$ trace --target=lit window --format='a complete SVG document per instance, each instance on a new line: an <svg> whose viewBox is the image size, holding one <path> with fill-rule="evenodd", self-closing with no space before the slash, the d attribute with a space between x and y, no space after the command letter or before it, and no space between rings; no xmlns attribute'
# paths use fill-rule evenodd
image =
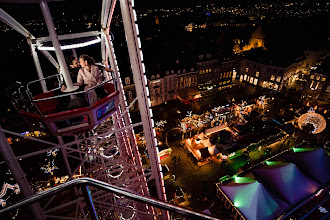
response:
<svg viewBox="0 0 330 220"><path fill-rule="evenodd" d="M205 70L203 70L202 72L204 75L205 71Z"/></svg>
<svg viewBox="0 0 330 220"><path fill-rule="evenodd" d="M327 93L330 93L330 86L328 86L326 90Z"/></svg>
<svg viewBox="0 0 330 220"><path fill-rule="evenodd" d="M213 72L212 71L212 69L209 69L209 73Z"/></svg>
<svg viewBox="0 0 330 220"><path fill-rule="evenodd" d="M320 80L320 76L316 76L316 80L319 81Z"/></svg>
<svg viewBox="0 0 330 220"><path fill-rule="evenodd" d="M223 75L223 73L220 74L220 79L222 79Z"/></svg>
<svg viewBox="0 0 330 220"><path fill-rule="evenodd" d="M267 86L267 81L264 81L262 85L262 87L266 88Z"/></svg>
<svg viewBox="0 0 330 220"><path fill-rule="evenodd" d="M276 81L279 82L281 81L281 77L279 76L278 75Z"/></svg>
<svg viewBox="0 0 330 220"><path fill-rule="evenodd" d="M246 72L250 71L249 70L249 68L246 68Z"/></svg>
<svg viewBox="0 0 330 220"><path fill-rule="evenodd" d="M206 71L207 74L209 72L207 68Z"/></svg>
<svg viewBox="0 0 330 220"><path fill-rule="evenodd" d="M326 78L324 77L322 77L322 82L326 81Z"/></svg>
<svg viewBox="0 0 330 220"><path fill-rule="evenodd" d="M200 69L199 74L202 74L202 70L201 71Z"/></svg>
<svg viewBox="0 0 330 220"><path fill-rule="evenodd" d="M271 75L271 76L270 80L273 81L275 80L275 75Z"/></svg>
<svg viewBox="0 0 330 220"><path fill-rule="evenodd" d="M311 74L310 79L314 79L314 75L312 75Z"/></svg>
<svg viewBox="0 0 330 220"><path fill-rule="evenodd" d="M245 73L244 77L244 81L246 81L247 75Z"/></svg>
<svg viewBox="0 0 330 220"><path fill-rule="evenodd" d="M259 77L259 72L256 72L256 75L254 76Z"/></svg>

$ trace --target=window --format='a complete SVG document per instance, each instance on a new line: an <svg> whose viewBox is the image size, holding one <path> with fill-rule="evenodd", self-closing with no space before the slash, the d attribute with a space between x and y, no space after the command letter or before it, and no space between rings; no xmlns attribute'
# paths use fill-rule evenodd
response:
<svg viewBox="0 0 330 220"><path fill-rule="evenodd" d="M249 70L249 68L246 68L246 72L250 71Z"/></svg>
<svg viewBox="0 0 330 220"><path fill-rule="evenodd" d="M273 81L275 80L275 75L271 75L271 76L270 80Z"/></svg>
<svg viewBox="0 0 330 220"><path fill-rule="evenodd" d="M223 73L220 74L220 79L222 79L223 75Z"/></svg>
<svg viewBox="0 0 330 220"><path fill-rule="evenodd" d="M328 86L326 90L327 93L330 93L330 86Z"/></svg>
<svg viewBox="0 0 330 220"><path fill-rule="evenodd" d="M206 73L208 73L208 69L206 69Z"/></svg>
<svg viewBox="0 0 330 220"><path fill-rule="evenodd" d="M326 81L326 78L324 77L323 76L321 81L323 82Z"/></svg>
<svg viewBox="0 0 330 220"><path fill-rule="evenodd" d="M276 81L279 82L281 81L281 77L279 76L278 75Z"/></svg>
<svg viewBox="0 0 330 220"><path fill-rule="evenodd" d="M213 72L212 71L212 69L209 69L209 73Z"/></svg>
<svg viewBox="0 0 330 220"><path fill-rule="evenodd" d="M267 81L264 81L262 85L263 88L266 88L267 86Z"/></svg>
<svg viewBox="0 0 330 220"><path fill-rule="evenodd" d="M314 75L312 75L311 74L310 79L314 79Z"/></svg>
<svg viewBox="0 0 330 220"><path fill-rule="evenodd" d="M316 80L319 81L320 80L320 76L316 76Z"/></svg>
<svg viewBox="0 0 330 220"><path fill-rule="evenodd" d="M246 81L247 75L245 73L244 77L244 81Z"/></svg>
<svg viewBox="0 0 330 220"><path fill-rule="evenodd" d="M254 76L259 77L259 72L256 72L256 75Z"/></svg>

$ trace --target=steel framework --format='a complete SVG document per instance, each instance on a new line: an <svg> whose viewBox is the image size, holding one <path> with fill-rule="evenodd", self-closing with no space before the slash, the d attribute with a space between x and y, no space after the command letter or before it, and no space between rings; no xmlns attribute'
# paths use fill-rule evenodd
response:
<svg viewBox="0 0 330 220"><path fill-rule="evenodd" d="M51 37L36 38L13 18L1 9L0 14L0 19L27 38L43 92L48 91L36 51L42 42L51 40L56 54L56 59L46 50L41 51L46 57L61 73L69 91L74 90L59 40L79 37L100 35L101 41L101 51L103 63L114 70L112 77L116 79L119 92L119 106L113 114L89 132L75 136L73 141L65 142L62 136L57 137L58 143L54 143L31 137L26 137L20 134L0 128L1 151L15 179L20 186L25 197L33 196L33 191L26 178L18 160L36 157L56 149L60 150L70 180L74 180L75 176L89 177L107 183L124 188L143 196L150 196L148 185L149 180L154 181L158 200L166 201L165 191L158 154L156 135L149 97L149 93L142 56L141 43L138 34L133 0L120 0L121 11L135 85L138 97L128 106L124 92L119 70L110 35L110 26L113 13L117 0L103 0L101 15L101 32L88 32L69 35L57 36L46 0L31 1L31 3L39 3ZM51 197L42 207L37 202L31 205L34 216L38 219L50 218L65 219L89 218L96 219L115 219L113 214L119 211L124 213L129 211L133 213L129 219L169 219L167 211L161 211L143 203L137 203L133 200L125 200L115 194L93 188L92 190L74 188L72 193L77 196L86 190L85 194L93 198L92 204L82 199L77 199L54 207L50 205L55 202L55 196ZM27 138L46 146L43 150L32 152L20 156L15 155L7 141L5 134ZM143 125L150 162L150 168L145 168L142 164L133 128ZM132 124L129 111L130 107L136 101L138 100L142 123ZM74 206L74 218L70 218L57 210ZM115 218L122 219L127 219L121 214Z"/></svg>

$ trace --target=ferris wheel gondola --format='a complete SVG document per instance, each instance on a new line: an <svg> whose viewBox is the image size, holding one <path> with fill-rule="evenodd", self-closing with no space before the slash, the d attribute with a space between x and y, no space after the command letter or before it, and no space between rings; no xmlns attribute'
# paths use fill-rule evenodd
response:
<svg viewBox="0 0 330 220"><path fill-rule="evenodd" d="M119 99L119 92L116 91L115 84L110 81L106 81L100 85L84 92L78 92L55 96L56 90L50 91L33 96L30 99L33 107L34 111L24 108L19 111L20 116L32 127L37 126L48 131L53 135L58 136L71 136L90 131L97 125L112 114L118 109ZM89 93L94 91L97 89L103 89L107 95L95 103L92 104L88 97L87 103L82 102L81 94L85 94L84 96L89 97ZM68 109L64 111L58 111L58 106L64 101L68 102Z"/></svg>

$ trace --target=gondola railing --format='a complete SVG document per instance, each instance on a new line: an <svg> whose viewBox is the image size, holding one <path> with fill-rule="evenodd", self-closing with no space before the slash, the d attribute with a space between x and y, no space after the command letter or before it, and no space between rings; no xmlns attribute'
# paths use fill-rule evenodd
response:
<svg viewBox="0 0 330 220"><path fill-rule="evenodd" d="M73 190L74 188L82 193L75 194L80 198L72 198L71 202L74 201L80 201L80 204L85 204L86 214L83 218L96 219L108 219L106 218L114 219L110 216L117 212L116 215L129 215L130 219L134 219L131 215L135 215L140 219L163 219L160 210L165 210L172 216L180 216L180 218L184 217L187 219L218 220L218 218L191 210L172 204L149 197L138 194L127 189L89 178L78 178L54 187L47 190L24 199L10 206L0 210L0 216L6 216L6 214L15 212L17 209L24 210L23 208L31 204L38 202L43 206L43 210L46 218L52 218L51 211L56 212L58 214L63 212L58 209L65 206L62 204L56 207L50 208L51 212L47 210L51 206L49 200L48 202L44 202L45 206L41 204L43 200L50 197L55 201L54 196L60 196L69 189ZM109 193L113 196L114 200L104 202L104 205L109 207L108 210L102 210L101 213L94 205L101 201L96 201L99 197L99 192ZM146 207L146 204L149 208L149 213L147 215L137 207ZM64 216L57 216L58 219L72 219ZM67 207L65 213L71 213ZM96 192L94 196L92 191ZM129 203L134 205L126 205ZM107 214L107 217L102 215Z"/></svg>

